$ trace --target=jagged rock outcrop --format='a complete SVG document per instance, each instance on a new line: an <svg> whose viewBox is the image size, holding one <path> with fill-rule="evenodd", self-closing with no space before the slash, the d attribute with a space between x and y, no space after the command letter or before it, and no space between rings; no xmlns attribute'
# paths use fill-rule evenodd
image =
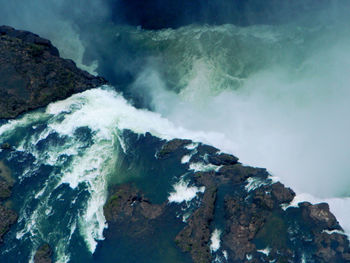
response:
<svg viewBox="0 0 350 263"><path fill-rule="evenodd" d="M47 40L27 31L17 30L7 26L0 26L0 118L14 118L20 114L29 110L45 106L51 102L61 99L65 99L75 93L79 92L105 84L106 82L103 78L94 76L76 67L75 63L71 60L60 58L58 50Z"/></svg>
<svg viewBox="0 0 350 263"><path fill-rule="evenodd" d="M183 251L190 253L194 262L213 262L214 256L209 249L210 234L215 224L215 207L224 207L224 216L225 226L221 235L222 249L225 253L221 258L222 262L300 262L303 258L308 262L350 262L350 253L349 242L338 222L325 203L313 205L307 202L301 203L296 207L285 207L296 197L294 192L279 182L274 183L265 169L243 166L236 157L220 153L210 146L198 145L196 153L189 160L219 166L216 170L194 173L193 177L197 186L205 186L205 192L201 200L201 204L188 220L187 225L176 237L176 242ZM183 151L183 146L188 145L188 141L181 142L177 140L164 144L162 149L174 149L174 153L178 151ZM217 195L224 195L223 200L216 199ZM171 152L167 150L167 158L171 158ZM182 147L171 147L175 144ZM215 255L220 257L220 253Z"/></svg>
<svg viewBox="0 0 350 263"><path fill-rule="evenodd" d="M207 189L203 197L202 204L193 214L189 219L187 225L176 237L175 241L183 251L190 253L194 262L207 262L208 258L212 258L211 257L209 246L209 242L211 234L210 227L211 221L213 220L215 207L216 195L217 187L212 187Z"/></svg>

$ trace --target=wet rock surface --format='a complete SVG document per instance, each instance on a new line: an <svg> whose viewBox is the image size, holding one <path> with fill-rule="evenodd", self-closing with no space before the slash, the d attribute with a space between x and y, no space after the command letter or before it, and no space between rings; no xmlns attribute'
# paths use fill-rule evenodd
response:
<svg viewBox="0 0 350 263"><path fill-rule="evenodd" d="M43 245L39 247L35 254L34 259L34 263L51 263L52 261L52 251L51 247L47 244L43 244Z"/></svg>
<svg viewBox="0 0 350 263"><path fill-rule="evenodd" d="M17 220L17 214L12 210L6 207L5 205L1 204L0 205L0 245L3 241L3 237L8 231L11 225L15 223Z"/></svg>
<svg viewBox="0 0 350 263"><path fill-rule="evenodd" d="M201 206L194 212L187 222L187 226L177 235L175 240L179 247L185 252L189 252L191 255L194 262L206 262L211 256L209 246L209 242L211 234L210 227L211 222L214 217L214 213L216 197L216 187L211 187L205 191L205 193L203 197Z"/></svg>
<svg viewBox="0 0 350 263"><path fill-rule="evenodd" d="M146 219L154 219L158 217L162 214L164 207L163 205L152 204L148 199L146 199L142 193L131 185L122 185L121 187L117 187L113 195L109 199L107 203L104 208L104 213L106 217L107 221L116 223L125 220L129 220L133 222Z"/></svg>
<svg viewBox="0 0 350 263"><path fill-rule="evenodd" d="M17 220L17 216L16 212L9 208L4 202L5 201L11 196L13 184L12 178L11 178L9 172L10 174L9 168L2 162L0 162L0 245L3 241L3 237L9 230L11 225L13 225Z"/></svg>
<svg viewBox="0 0 350 263"><path fill-rule="evenodd" d="M188 176L193 184L198 187L205 187L204 193L199 196L199 203L186 220L184 227L179 231L174 240L180 249L191 256L193 262L213 262L218 259L222 262L300 262L304 260L308 262L350 262L349 243L334 215L330 212L328 204L323 203L314 205L306 202L301 203L296 207L287 206L295 197L294 191L281 183L272 181L266 169L245 166L238 162L238 158L228 154L220 153L216 148L201 144L194 147L192 141L175 139L163 144L156 155L160 161L178 158L179 154L186 155L191 154L190 162L195 162L214 166L209 169L197 172L192 171ZM147 229L148 223L160 218L169 205L168 200L160 205L153 205L136 189L123 185L110 198L105 207L105 213L107 220L124 224L128 222L142 222L142 228ZM220 248L216 251L210 250L212 232L217 228L221 229ZM189 169L189 163L185 164Z"/></svg>
<svg viewBox="0 0 350 263"><path fill-rule="evenodd" d="M58 50L47 40L27 31L17 30L7 26L0 26L0 118L14 118L23 112L45 106L51 102L61 99L65 99L75 93L79 92L105 84L105 80L78 69L73 61L60 58Z"/></svg>

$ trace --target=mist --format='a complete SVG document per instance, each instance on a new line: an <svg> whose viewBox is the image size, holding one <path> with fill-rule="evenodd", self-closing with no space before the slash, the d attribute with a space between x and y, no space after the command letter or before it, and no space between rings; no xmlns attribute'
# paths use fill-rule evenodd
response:
<svg viewBox="0 0 350 263"><path fill-rule="evenodd" d="M24 1L18 0L8 1L0 0L1 9L0 10L0 24L12 26L18 29L30 31L50 40L59 50L62 57L74 60L78 66L96 75L97 61L86 63L84 59L85 48L81 39L84 34L88 34L88 26L79 26L79 24L84 24L93 23L107 19L109 16L109 11L106 4L102 1L101 2L91 1L76 1L58 0L48 1L42 0Z"/></svg>
<svg viewBox="0 0 350 263"><path fill-rule="evenodd" d="M237 155L243 163L267 168L270 172L299 193L308 192L320 198L349 196L350 179L349 175L350 165L349 159L350 153L350 122L348 117L350 113L350 77L348 73L350 66L350 35L347 28L324 27L311 37L306 32L304 37L294 43L303 42L304 52L296 51L293 45L282 48L283 57L273 62L267 60L264 66L246 74L238 87L229 83L224 85L216 80L218 68L212 66L214 58L196 57L191 62L191 70L181 81L185 83L179 92L171 88L163 73L164 63L160 66L153 57L132 86L135 94L143 94L144 100L149 102L151 108L176 124L192 130L221 133L224 137L216 140L211 138L206 141L221 149ZM298 55L297 63L290 58ZM214 31L224 30L226 28L218 27ZM207 48L202 41L202 50Z"/></svg>

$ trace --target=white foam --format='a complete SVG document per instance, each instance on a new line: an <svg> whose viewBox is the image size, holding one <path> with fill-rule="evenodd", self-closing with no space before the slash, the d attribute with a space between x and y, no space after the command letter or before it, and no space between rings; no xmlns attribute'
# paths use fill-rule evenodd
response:
<svg viewBox="0 0 350 263"><path fill-rule="evenodd" d="M220 247L221 239L220 241L221 232L222 234L221 230L217 229L215 229L212 233L210 240L210 248L211 252L216 252Z"/></svg>
<svg viewBox="0 0 350 263"><path fill-rule="evenodd" d="M266 249L261 249L256 251L264 254L267 256L268 256L270 252L270 248L268 247L264 248Z"/></svg>
<svg viewBox="0 0 350 263"><path fill-rule="evenodd" d="M256 189L263 185L266 185L267 183L266 181L259 178L249 177L247 180L248 183L247 184L245 187L246 191L250 192L251 191Z"/></svg>
<svg viewBox="0 0 350 263"><path fill-rule="evenodd" d="M191 158L191 155L184 155L181 160L181 163L184 164L189 162Z"/></svg>
<svg viewBox="0 0 350 263"><path fill-rule="evenodd" d="M189 150L195 150L198 146L200 144L196 143L191 143L185 146L185 148Z"/></svg>
<svg viewBox="0 0 350 263"><path fill-rule="evenodd" d="M189 170L194 170L192 171L197 172L202 171L202 172L215 170L216 171L220 169L222 167L220 166L216 166L212 164L205 164L201 162L196 162L198 163L190 163Z"/></svg>
<svg viewBox="0 0 350 263"><path fill-rule="evenodd" d="M177 203L188 202L192 200L192 199L196 197L197 193L204 193L205 189L204 185L203 187L189 186L189 182L181 178L174 186L173 184L174 191L170 193L168 199L170 203L172 202Z"/></svg>

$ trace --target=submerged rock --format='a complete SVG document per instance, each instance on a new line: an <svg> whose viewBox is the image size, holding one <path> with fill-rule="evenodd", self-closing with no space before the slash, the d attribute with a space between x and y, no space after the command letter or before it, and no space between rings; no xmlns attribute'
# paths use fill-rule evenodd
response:
<svg viewBox="0 0 350 263"><path fill-rule="evenodd" d="M43 244L45 245L40 246L36 252L34 258L34 263L51 263L52 261L52 251L51 247L47 244Z"/></svg>
<svg viewBox="0 0 350 263"><path fill-rule="evenodd" d="M103 78L94 76L76 67L75 63L71 60L60 58L58 50L49 41L29 32L15 29L7 26L0 26L0 118L14 118L20 114L29 110L45 106L51 102L61 99L65 99L75 93L79 92L105 84L106 82Z"/></svg>

